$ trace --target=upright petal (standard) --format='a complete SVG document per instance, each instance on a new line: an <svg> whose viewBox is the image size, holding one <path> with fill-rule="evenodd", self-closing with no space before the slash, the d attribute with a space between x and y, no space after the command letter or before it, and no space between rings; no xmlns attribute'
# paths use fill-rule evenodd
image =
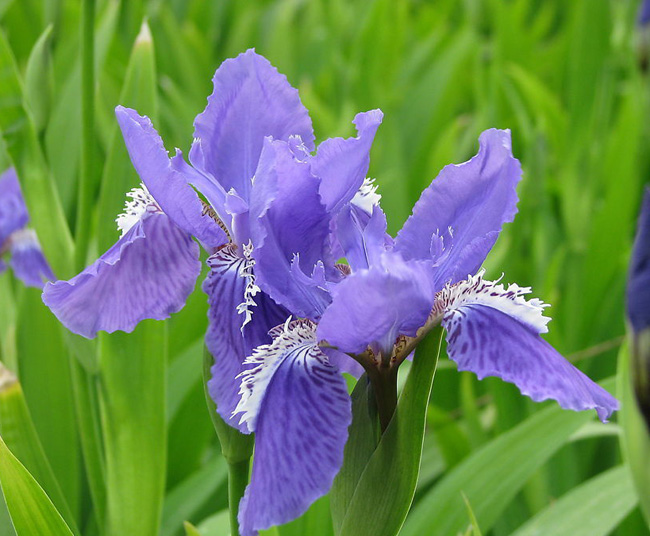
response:
<svg viewBox="0 0 650 536"><path fill-rule="evenodd" d="M436 268L434 285L438 291L448 282L454 283L476 273L495 242L504 223L512 221L517 211L516 187L521 178L521 167L518 160L512 157L510 131L491 129L482 133L479 140L480 148L477 155L463 164L446 166L432 183L423 193L414 207L413 212L396 237L395 248L407 259L432 259Z"/></svg>
<svg viewBox="0 0 650 536"><path fill-rule="evenodd" d="M297 91L288 82L285 76L281 74L264 58L251 49L235 58L227 60L219 67L213 78L214 90L204 111L196 117L194 134L195 142L189 156L192 164L210 174L228 192L232 187L243 199L248 200L252 178L255 173L265 137L271 136L275 139L287 141L291 135L299 135L310 152L314 147L313 142L314 138L311 121L308 112L301 102Z"/></svg>

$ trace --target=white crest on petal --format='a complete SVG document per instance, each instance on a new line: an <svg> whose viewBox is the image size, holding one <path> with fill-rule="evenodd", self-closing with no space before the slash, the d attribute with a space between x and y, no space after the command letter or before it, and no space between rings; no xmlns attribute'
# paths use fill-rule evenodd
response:
<svg viewBox="0 0 650 536"><path fill-rule="evenodd" d="M457 313L463 306L480 305L490 307L498 310L515 318L538 333L544 333L548 331L547 324L551 319L543 315L544 309L550 305L537 298L526 300L525 296L531 293L531 287L521 287L516 284L511 284L506 287L498 281L490 281L483 278L485 270L481 269L476 275L453 285L447 284L437 295L431 315L432 320L439 321Z"/></svg>
<svg viewBox="0 0 650 536"><path fill-rule="evenodd" d="M244 301L237 305L237 313L244 316L241 327L242 334L246 324L250 322L252 318L252 312L251 307L257 306L254 300L254 296L261 290L255 282L255 276L253 272L255 261L252 257L253 246L250 240L248 243L243 246L241 255L238 251L236 244L230 243L219 249L217 253L211 257L210 262L211 269L219 272L223 272L231 270L237 270L237 276L245 279L244 297Z"/></svg>
<svg viewBox="0 0 650 536"><path fill-rule="evenodd" d="M376 193L377 185L374 183L375 179L369 178L365 178L363 183L351 201L351 203L357 206L370 215L373 211L373 207L379 205L381 199L381 195Z"/></svg>
<svg viewBox="0 0 650 536"><path fill-rule="evenodd" d="M303 358L305 365L311 368L316 366L328 364L327 356L318 348L316 338L316 325L308 319L293 320L289 317L283 326L278 326L270 331L274 337L272 343L257 347L250 356L245 359L244 364L255 366L244 371L238 376L241 380L239 393L241 397L237 406L233 412L233 416L241 413L240 423L246 423L250 431L255 431L258 414L267 388L274 374L290 352L296 358Z"/></svg>
<svg viewBox="0 0 650 536"><path fill-rule="evenodd" d="M244 301L237 306L237 313L246 315L241 327L242 333L245 325L251 321L252 317L252 312L251 307L257 306L254 299L255 295L261 291L255 280L255 276L253 270L255 262L252 256L253 246L250 239L248 243L243 245L243 258L244 262L239 266L239 276L244 278L246 282L244 294Z"/></svg>
<svg viewBox="0 0 650 536"><path fill-rule="evenodd" d="M126 201L123 213L119 214L115 220L119 231L121 231L121 236L124 236L130 229L148 213L155 212L162 212L161 208L156 202L147 189L145 185L141 183L140 187L132 189L125 195L132 199Z"/></svg>

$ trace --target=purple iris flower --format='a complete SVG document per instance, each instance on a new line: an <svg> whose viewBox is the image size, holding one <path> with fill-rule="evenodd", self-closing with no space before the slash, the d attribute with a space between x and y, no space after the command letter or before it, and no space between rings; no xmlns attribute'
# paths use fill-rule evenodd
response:
<svg viewBox="0 0 650 536"><path fill-rule="evenodd" d="M35 232L27 227L29 218L16 173L14 169L10 168L0 175L0 256L9 251L11 256L9 262L15 276L28 286L39 288L43 287L45 280L52 280L56 279L43 254ZM0 272L7 270L7 265L0 259Z"/></svg>
<svg viewBox="0 0 650 536"><path fill-rule="evenodd" d="M214 90L204 111L197 117L188 165L179 150L171 159L150 120L120 106L115 110L133 163L144 185L132 191L124 213L117 221L122 234L116 244L77 277L45 286L43 300L69 329L90 338L100 331L131 331L142 318L161 319L182 308L200 273L198 241L208 251L210 271L203 285L209 301L207 345L215 360L208 388L222 418L244 433L256 432L255 453L251 481L239 509L240 532L245 536L296 517L328 490L341 465L351 417L350 402L342 372L358 375L376 363L410 353L419 336L437 322L447 327L450 356L463 368L512 381L535 400L553 398L569 409L595 408L603 420L618 406L614 399L565 361L539 335L546 326L542 302L522 298L529 290L485 281L479 269L503 225L516 213L515 187L520 177L519 163L511 156L509 132L492 130L482 134L479 155L461 166L448 166L425 192L396 240L386 234L386 219L371 181L367 179L370 147L383 116L378 109L355 116L356 137L328 139L315 148L311 121L294 88L262 57L250 51L223 63L213 78Z"/></svg>

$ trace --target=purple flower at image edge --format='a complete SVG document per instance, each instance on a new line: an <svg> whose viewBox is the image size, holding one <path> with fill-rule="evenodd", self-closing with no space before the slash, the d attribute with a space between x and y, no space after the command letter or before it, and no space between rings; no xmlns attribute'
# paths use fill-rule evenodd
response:
<svg viewBox="0 0 650 536"><path fill-rule="evenodd" d="M43 254L35 232L27 226L29 222L29 217L18 179L14 169L10 168L0 175L0 256L6 252L10 255L9 266L0 259L0 273L10 266L15 276L27 286L38 288L42 288L46 280L52 281L56 279Z"/></svg>
<svg viewBox="0 0 650 536"><path fill-rule="evenodd" d="M650 0L642 0L639 6L637 17L637 22L639 26L647 26L650 22Z"/></svg>
<svg viewBox="0 0 650 536"><path fill-rule="evenodd" d="M629 324L631 377L637 402L647 425L650 431L650 349L648 348L650 329L650 188L646 188L642 202L629 270L626 294L626 313Z"/></svg>
<svg viewBox="0 0 650 536"><path fill-rule="evenodd" d="M502 227L516 215L516 186L522 176L519 162L512 156L509 131L489 130L481 134L479 154L464 164L447 166L425 191L396 239L390 236L374 185L367 177L370 147L383 116L379 109L356 115L357 137L328 139L315 148L311 121L294 88L263 58L251 50L223 63L213 77L214 90L204 111L197 116L188 165L179 150L171 159L150 120L120 106L115 110L133 163L144 185L132 192L124 214L117 218L122 234L116 244L77 277L45 286L43 300L69 329L90 338L99 331L132 330L144 317L161 319L182 308L200 272L198 241L208 252L210 272L202 285L209 301L207 345L215 360L208 388L224 420L244 433L256 432L252 477L239 509L240 532L245 536L296 518L329 489L341 465L351 417L350 401L342 371L358 377L364 368L348 354L364 354L371 363L393 356L397 342L408 342L422 330L441 323L447 331L448 353L461 370L471 370L481 378L492 375L514 383L536 402L551 398L569 410L595 409L603 421L618 407L617 401L560 356L540 335L546 331L545 303L524 299L531 289L485 280L480 268Z"/></svg>

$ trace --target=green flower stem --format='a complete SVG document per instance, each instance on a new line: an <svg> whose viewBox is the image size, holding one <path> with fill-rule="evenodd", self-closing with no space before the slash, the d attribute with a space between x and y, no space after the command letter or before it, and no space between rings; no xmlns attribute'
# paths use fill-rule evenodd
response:
<svg viewBox="0 0 650 536"><path fill-rule="evenodd" d="M387 364L380 364L379 366L366 368L366 371L370 380L372 389L374 393L377 410L381 428L382 435L387 428L396 410L398 398L397 389L398 367Z"/></svg>
<svg viewBox="0 0 650 536"><path fill-rule="evenodd" d="M237 516L240 501L244 494L249 478L250 459L253 453L254 441L254 434L246 435L241 433L224 422L216 411L216 405L208 393L207 383L211 375L210 369L215 361L209 351L205 348L203 364L204 391L209 413L220 442L222 453L228 464L228 476L229 480L228 491L231 531L231 536L239 535Z"/></svg>
<svg viewBox="0 0 650 536"><path fill-rule="evenodd" d="M228 489L229 515L231 531L231 536L237 536L239 533L238 518L238 510L240 501L243 496L249 480L249 473L250 465L249 460L245 460L237 462L228 463Z"/></svg>
<svg viewBox="0 0 650 536"><path fill-rule="evenodd" d="M91 195L92 191L93 154L94 146L94 88L95 84L94 61L94 32L95 0L83 0L81 30L82 82L82 100L81 104L82 118L82 139L80 172L78 188L78 200L76 218L75 239L75 266L79 271L84 267L85 263L90 234L90 215L92 203Z"/></svg>

